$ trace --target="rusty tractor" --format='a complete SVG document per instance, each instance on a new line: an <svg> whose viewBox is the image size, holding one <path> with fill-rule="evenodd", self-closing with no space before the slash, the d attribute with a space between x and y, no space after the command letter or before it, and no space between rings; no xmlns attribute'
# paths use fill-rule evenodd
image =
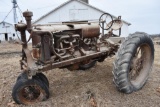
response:
<svg viewBox="0 0 160 107"><path fill-rule="evenodd" d="M22 46L22 57L20 61L20 65L22 73L18 77L16 83L13 88L12 92L12 96L15 102L19 104L31 104L35 102L47 100L49 97L49 82L47 78L43 73L45 71L57 68L66 68L70 70L84 70L88 69L92 67L98 62L102 62L108 57L112 56L116 54L115 59L113 63L113 70L112 72L114 77L113 80L118 90L124 93L131 93L140 89L143 87L147 80L153 64L154 58L154 46L152 41L150 37L146 34L139 33L130 35L124 39L112 33L114 30L118 30L122 27L123 23L120 16L119 18L113 20L111 14L105 13L101 15L98 21L86 21L68 22L64 22L56 24L52 24L34 25L31 22L33 13L29 11L25 11L23 14L26 20L26 24L21 22L15 25L15 29L20 32L21 36L21 42L19 42ZM32 50L28 50L28 42L32 38ZM30 32L30 36L29 40L26 39L26 31Z"/></svg>

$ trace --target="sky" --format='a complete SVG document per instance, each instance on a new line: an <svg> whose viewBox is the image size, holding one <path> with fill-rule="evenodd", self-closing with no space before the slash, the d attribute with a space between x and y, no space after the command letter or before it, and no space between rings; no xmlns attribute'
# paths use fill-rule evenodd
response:
<svg viewBox="0 0 160 107"><path fill-rule="evenodd" d="M129 33L133 33L137 31L145 32L149 34L160 34L160 0L115 0L89 0L89 4L98 8L106 12L110 13L115 16L117 16L121 15L123 20L124 20L131 23L131 24L129 27ZM33 11L34 16L33 17L33 21L37 19L48 12L54 9L54 8L69 0L17 0L17 2L22 12L27 10ZM10 13L6 19L5 18L9 12L12 8L12 5L11 0L0 0L0 22L4 20L4 18L6 22L13 23L13 11ZM17 11L18 19L21 20L22 20L22 15L20 15L20 11Z"/></svg>

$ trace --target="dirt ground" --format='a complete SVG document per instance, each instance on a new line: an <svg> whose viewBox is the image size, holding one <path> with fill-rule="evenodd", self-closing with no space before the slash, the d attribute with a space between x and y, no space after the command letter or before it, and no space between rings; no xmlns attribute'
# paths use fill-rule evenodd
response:
<svg viewBox="0 0 160 107"><path fill-rule="evenodd" d="M146 85L139 91L135 92L131 94L125 94L118 92L115 86L112 81L113 76L112 73L112 64L114 57L106 59L103 63L97 63L96 66L86 71L70 71L66 69L56 69L43 73L48 77L50 84L50 98L46 101L40 102L33 105L28 106L20 105L15 104L13 100L11 95L12 89L16 81L17 77L20 73L20 65L19 67L20 54L16 53L21 51L21 46L16 44L2 43L0 45L0 107L7 107L5 106L12 107L160 107L160 54L159 56L160 50L160 45L155 45L155 61L153 69L151 73L150 72L150 77ZM13 51L15 53L8 54Z"/></svg>

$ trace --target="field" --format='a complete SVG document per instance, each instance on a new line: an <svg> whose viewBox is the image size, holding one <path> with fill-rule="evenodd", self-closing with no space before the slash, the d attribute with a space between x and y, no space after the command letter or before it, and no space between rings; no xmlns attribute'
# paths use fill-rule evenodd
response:
<svg viewBox="0 0 160 107"><path fill-rule="evenodd" d="M19 64L20 56L19 52L21 51L21 46L17 44L11 44L4 42L0 44L0 107L57 107L160 107L160 50L160 45L155 45L155 60L153 69L151 73L150 72L150 77L146 85L140 90L131 94L125 94L118 92L115 86L112 81L113 76L112 73L112 63L115 57L107 58L103 63L97 63L96 66L86 71L70 71L66 69L56 69L43 73L48 77L50 84L50 98L46 101L37 103L31 106L18 105L14 103L11 95L12 91L12 88L16 82L17 76L21 73Z"/></svg>

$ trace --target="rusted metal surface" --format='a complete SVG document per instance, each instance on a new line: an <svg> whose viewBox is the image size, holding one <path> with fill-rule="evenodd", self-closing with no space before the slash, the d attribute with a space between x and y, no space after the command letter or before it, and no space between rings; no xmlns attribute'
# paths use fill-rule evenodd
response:
<svg viewBox="0 0 160 107"><path fill-rule="evenodd" d="M73 64L87 60L98 57L104 55L106 55L106 52L97 52L97 53L89 55L83 56L76 58L63 61L56 63L49 64L45 65L42 69L38 69L43 71L50 70L56 68L62 67Z"/></svg>
<svg viewBox="0 0 160 107"><path fill-rule="evenodd" d="M71 22L67 23L67 22L60 24L35 25L31 24L33 13L29 11L25 11L23 14L26 20L27 25L21 22L16 25L16 30L20 32L21 36L21 42L18 43L22 45L22 58L20 61L20 65L21 69L27 76L21 75L20 79L25 83L18 87L20 87L18 91L18 99L24 104L31 104L37 101L42 101L44 97L45 100L49 93L48 88L45 82L44 78L38 77L38 73L57 68L66 68L70 70L84 70L88 69L92 67L97 63L95 61L102 62L108 57L114 55L117 51L119 47L119 40L122 38L118 38L117 43L113 38L113 30L120 28L122 24L120 19L113 20L112 16L106 13L102 15L109 15L112 19L108 26L109 27L103 28L109 23L104 20L97 22L89 22L85 21ZM27 43L32 39L32 49L28 49ZM30 36L28 40L26 38L26 31L30 32ZM141 65L141 58L135 61ZM104 34L104 30L107 28L109 33ZM142 68L136 66L138 70ZM36 80L41 83L36 84ZM102 33L99 31L102 30ZM113 29L112 27L113 24ZM16 80L19 81L21 80Z"/></svg>
<svg viewBox="0 0 160 107"><path fill-rule="evenodd" d="M32 26L31 22L33 14L33 13L27 10L28 11L23 12L23 16L25 17L27 25L27 29L30 34L32 30Z"/></svg>
<svg viewBox="0 0 160 107"><path fill-rule="evenodd" d="M67 23L67 22L60 24L35 25L31 24L33 13L29 11L22 13L26 20L27 24L20 23L16 25L16 29L21 33L22 47L23 53L21 63L21 69L26 72L28 72L29 77L31 77L37 73L56 68L65 68L65 67L71 70L75 70L78 69L80 64L84 64L86 61L90 61L92 60L102 62L106 57L111 56L118 50L119 44L114 42L107 38L112 37L113 33L111 32L115 29L111 29L107 34L100 33L100 28L99 23L103 23L101 22L97 22L92 23L86 22L72 22ZM27 46L26 34L24 33L27 29L30 34L30 38L32 38L32 50L29 50ZM118 19L109 23L115 23L116 28L121 26L121 21L122 20ZM104 29L101 30L104 32Z"/></svg>
<svg viewBox="0 0 160 107"><path fill-rule="evenodd" d="M35 26L35 29L38 30L43 30L53 32L67 31L71 30L69 31L73 30L77 33L79 33L75 31L80 30L81 30L81 34L82 32L81 36L85 37L83 38L88 37L98 37L100 35L100 31L98 23L94 24L96 23L91 23L93 24L75 24L61 25L52 25L44 26L42 25L38 26L40 25Z"/></svg>
<svg viewBox="0 0 160 107"><path fill-rule="evenodd" d="M20 94L19 92L20 96L19 94L21 100L25 103L23 104L31 104L31 102L36 102L37 100L38 99L39 99L41 92L40 94L41 91L38 86L33 86L35 85L31 86L27 86L20 90Z"/></svg>
<svg viewBox="0 0 160 107"><path fill-rule="evenodd" d="M22 104L29 105L30 105L34 103L39 101L43 101L44 100L44 96L46 96L46 92L45 94L43 87L38 84L37 80L34 79L33 81L29 80L29 83L27 80L27 82L25 81L26 84L19 83L21 84L20 87L19 89L18 87L18 95L17 93L18 99L22 102L24 103Z"/></svg>
<svg viewBox="0 0 160 107"><path fill-rule="evenodd" d="M21 36L22 45L23 47L21 48L27 48L27 43L25 30L27 29L27 25L23 23L18 23L20 24L14 25L16 26L16 30L20 32Z"/></svg>
<svg viewBox="0 0 160 107"><path fill-rule="evenodd" d="M67 69L71 71L76 70L80 69L79 68L79 64L81 63L75 63L75 64L68 66Z"/></svg>
<svg viewBox="0 0 160 107"><path fill-rule="evenodd" d="M32 43L32 47L36 48L34 47L38 46L38 42L39 44L41 40L40 36L36 35L38 34L33 32L31 33Z"/></svg>
<svg viewBox="0 0 160 107"><path fill-rule="evenodd" d="M151 58L147 57L151 55L151 51L149 50L151 50L149 46L147 45L149 44L142 44L142 45L138 47L136 52L135 53L135 54L132 59L131 65L131 69L129 75L129 77L132 83L135 84L139 82L144 81L144 79L147 74L147 72L145 72L151 61Z"/></svg>
<svg viewBox="0 0 160 107"><path fill-rule="evenodd" d="M84 38L88 38L97 37L100 35L100 31L99 26L98 24L92 24L88 25L81 25L83 36Z"/></svg>
<svg viewBox="0 0 160 107"><path fill-rule="evenodd" d="M33 48L32 51L32 57L36 59L39 59L40 57L40 50L37 48Z"/></svg>

